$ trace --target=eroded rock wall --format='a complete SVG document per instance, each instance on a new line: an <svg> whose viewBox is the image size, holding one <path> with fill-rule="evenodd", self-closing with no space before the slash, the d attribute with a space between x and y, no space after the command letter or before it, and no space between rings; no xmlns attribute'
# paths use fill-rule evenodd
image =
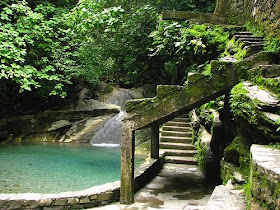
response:
<svg viewBox="0 0 280 210"><path fill-rule="evenodd" d="M224 8L224 12L226 16L228 23L241 25L248 21L255 22L261 28L270 35L280 37L280 0L228 0Z"/></svg>

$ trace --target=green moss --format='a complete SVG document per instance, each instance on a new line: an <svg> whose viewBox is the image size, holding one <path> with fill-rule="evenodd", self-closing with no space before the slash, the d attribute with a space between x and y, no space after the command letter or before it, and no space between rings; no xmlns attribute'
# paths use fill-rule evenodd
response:
<svg viewBox="0 0 280 210"><path fill-rule="evenodd" d="M277 199L279 199L280 188L280 184L277 180L271 181L270 178L274 179L273 176L269 175L265 172L261 170L261 172L256 169L254 163L251 162L251 173L250 182L256 184L259 186L258 191L254 191L253 186L251 186L251 190L252 194L251 195L253 200L263 207L267 207L269 209L275 209L277 204ZM269 192L270 202L266 201L265 199L267 195L265 196L261 196L268 193L266 192Z"/></svg>
<svg viewBox="0 0 280 210"><path fill-rule="evenodd" d="M261 74L261 68L259 67L251 69L248 71L249 79L249 80L263 88L268 90L269 91L273 92L277 97L278 98L280 99L280 78L264 78Z"/></svg>
<svg viewBox="0 0 280 210"><path fill-rule="evenodd" d="M202 144L201 140L201 136L199 136L198 139L195 144L197 153L196 156L195 156L200 168L204 173L205 171L205 162L207 157L206 156L206 150L207 150L205 145Z"/></svg>
<svg viewBox="0 0 280 210"><path fill-rule="evenodd" d="M223 184L226 185L226 184L229 180L233 180L234 178L233 179L234 175L234 172L238 172L239 171L237 166L224 160L223 159L220 163L220 167L221 167L220 169L221 177Z"/></svg>
<svg viewBox="0 0 280 210"><path fill-rule="evenodd" d="M256 143L267 143L279 141L279 135L276 133L278 128L280 125L279 123L271 120L261 111L259 109L261 103L257 100L253 100L247 95L248 91L243 88L243 84L241 83L233 88L231 92L231 105L230 105L232 113L233 113L235 118L239 123L246 133L250 133L252 140Z"/></svg>
<svg viewBox="0 0 280 210"><path fill-rule="evenodd" d="M233 38L227 42L225 52L221 55L224 56L231 56L237 60L238 61L240 61L246 57L247 57L247 51L244 45L244 43L240 42L235 40L235 38Z"/></svg>
<svg viewBox="0 0 280 210"><path fill-rule="evenodd" d="M146 108L144 107L149 106L153 104L155 100L155 98L144 98L146 99L141 99L131 100L126 102L126 111L129 112L130 112L137 109Z"/></svg>
<svg viewBox="0 0 280 210"><path fill-rule="evenodd" d="M111 85L107 85L103 92L106 94L112 93L114 89Z"/></svg>
<svg viewBox="0 0 280 210"><path fill-rule="evenodd" d="M224 160L228 162L235 165L236 166L236 170L242 174L242 176L248 180L250 168L249 169L250 163L250 148L251 144L244 136L238 135L232 142L229 146L225 148L224 153Z"/></svg>
<svg viewBox="0 0 280 210"><path fill-rule="evenodd" d="M159 99L161 99L171 95L176 94L179 90L179 93L182 89L182 87L181 86L173 85L158 85L157 88L157 93L156 97Z"/></svg>

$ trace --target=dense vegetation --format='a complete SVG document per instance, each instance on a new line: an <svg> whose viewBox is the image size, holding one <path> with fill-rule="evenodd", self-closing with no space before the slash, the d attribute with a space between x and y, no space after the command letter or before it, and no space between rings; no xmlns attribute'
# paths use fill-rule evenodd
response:
<svg viewBox="0 0 280 210"><path fill-rule="evenodd" d="M129 87L146 83L181 83L187 70L181 67L199 65L216 56L216 49L227 37L221 35L222 29L205 26L194 26L184 22L166 21L160 20L159 12L163 9L190 9L194 11L211 11L214 7L214 2L202 0L198 1L190 0L177 2L173 1L121 1L61 0L57 1L51 0L24 0L20 1L12 0L6 0L0 2L0 55L1 61L0 70L0 94L2 113L7 113L27 108L34 105L34 100L40 105L52 106L62 98L73 98L72 94L85 85L92 89L96 87L101 79L125 87ZM201 58L192 61L198 54ZM173 59L172 54L176 54ZM182 79L177 79L178 75ZM173 77L172 82L169 77Z"/></svg>

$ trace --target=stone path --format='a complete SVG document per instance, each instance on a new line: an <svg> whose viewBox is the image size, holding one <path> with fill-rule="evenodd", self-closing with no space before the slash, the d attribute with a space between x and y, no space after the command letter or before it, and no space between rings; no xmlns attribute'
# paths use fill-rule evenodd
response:
<svg viewBox="0 0 280 210"><path fill-rule="evenodd" d="M109 210L136 210L155 209L178 210L197 210L204 209L210 197L213 190L206 186L206 181L204 176L197 166L193 165L173 164L168 164L164 165L163 169L161 171L152 181L139 191L135 194L135 203L131 205L122 205L118 203L102 207L94 208L92 209Z"/></svg>

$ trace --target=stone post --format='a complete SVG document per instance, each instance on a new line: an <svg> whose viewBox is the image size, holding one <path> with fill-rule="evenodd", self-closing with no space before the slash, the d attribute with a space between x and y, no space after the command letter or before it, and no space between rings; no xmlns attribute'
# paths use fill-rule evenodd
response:
<svg viewBox="0 0 280 210"><path fill-rule="evenodd" d="M224 12L226 4L226 0L216 0L216 7L214 13L214 14L220 16L224 16L225 14L225 10Z"/></svg>
<svg viewBox="0 0 280 210"><path fill-rule="evenodd" d="M134 201L134 160L135 138L135 132L132 128L131 122L127 121L124 121L122 125L121 157L121 176L120 197L120 203L123 204L132 204Z"/></svg>
<svg viewBox="0 0 280 210"><path fill-rule="evenodd" d="M159 157L159 125L157 124L153 124L151 127L151 158L158 159Z"/></svg>

